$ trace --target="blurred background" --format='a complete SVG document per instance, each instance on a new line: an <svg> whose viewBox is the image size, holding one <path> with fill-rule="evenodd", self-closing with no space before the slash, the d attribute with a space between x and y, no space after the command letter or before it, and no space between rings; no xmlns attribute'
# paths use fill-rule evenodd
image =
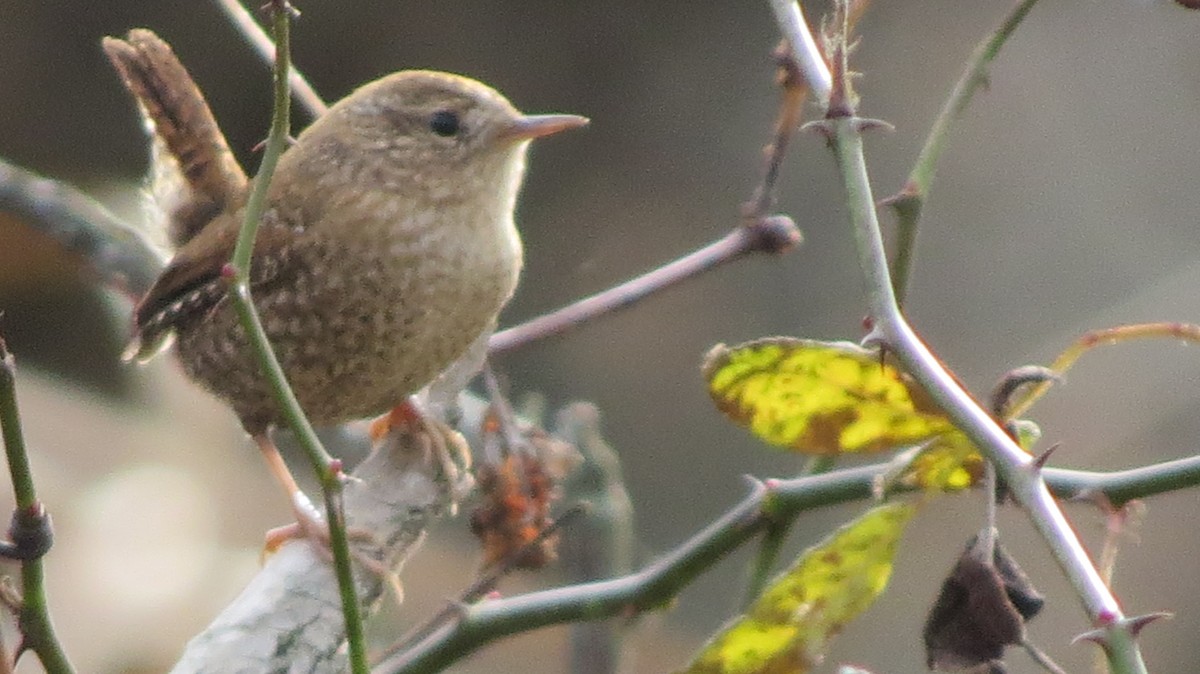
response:
<svg viewBox="0 0 1200 674"><path fill-rule="evenodd" d="M994 66L990 85L952 134L923 224L910 304L910 316L925 339L978 395L1014 365L1048 362L1077 335L1089 329L1148 320L1200 321L1200 41L1200 15L1164 1L1104 3L1046 2L1036 8ZM470 3L301 0L293 35L295 62L329 101L392 70L421 67L463 72L496 86L525 111L586 113L593 126L537 145L519 214L527 249L526 275L502 322L513 324L654 267L727 233L756 181L777 102L769 53L778 37L766 2ZM81 672L159 672L255 572L262 532L289 519L287 508L231 414L183 379L169 358L136 370L117 362L128 327L129 300L101 289L53 246L0 213L0 325L21 365L20 401L39 486L56 519L58 543L47 560L54 613ZM571 334L515 352L497 362L514 393L539 392L555 407L582 398L600 406L605 434L621 456L634 507L639 565L674 547L737 502L747 489L741 475L789 477L803 462L763 446L714 412L698 373L699 358L711 345L777 334L857 340L864 311L860 278L833 163L819 138L800 135L794 143L783 176L778 210L792 215L805 233L805 245L784 257L747 259ZM0 157L84 189L127 219L142 218L139 191L148 151L133 106L99 50L100 37L149 26L169 42L200 84L242 162L252 165L269 118L269 71L212 4L140 0L106 3L0 1ZM1200 449L1200 351L1160 341L1099 350L1033 411L1058 466L1113 470L1191 454ZM896 132L870 135L866 149L878 197L899 188L937 111L976 43L997 25L1010 3L933 0L875 4L858 27L861 113L895 123ZM1142 642L1154 672L1193 672L1200 619L1200 545L1191 522L1200 510L1200 489L1149 499L1144 524L1124 540L1115 583L1128 612L1175 611L1177 619L1150 627ZM901 546L891 592L842 635L825 669L849 661L881 673L924 671L919 629L942 576L980 522L981 497L971 493L928 503ZM750 555L742 552L698 580L671 608L642 618L629 631L627 671L658 672L677 668L739 606ZM1092 649L1068 641L1088 628L1076 600L1021 512L1003 512L1001 536L1051 602L1029 634L1072 672L1087 669ZM427 616L470 581L476 563L462 518L442 524L404 574L408 601L375 630L382 639ZM565 630L555 628L507 641L457 665L455 671L565 671ZM799 550L866 507L858 504L806 514L793 529L789 549ZM1080 535L1097 551L1105 522L1093 506L1066 506ZM556 583L554 570L508 581L505 592ZM1013 652L1010 672L1037 671L1023 654Z"/></svg>

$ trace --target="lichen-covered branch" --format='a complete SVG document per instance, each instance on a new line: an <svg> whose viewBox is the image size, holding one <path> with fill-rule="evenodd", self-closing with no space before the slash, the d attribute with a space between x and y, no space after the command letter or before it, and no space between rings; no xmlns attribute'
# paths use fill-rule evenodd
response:
<svg viewBox="0 0 1200 674"><path fill-rule="evenodd" d="M298 539L283 546L231 604L188 645L172 674L212 672L243 673L302 671L314 674L334 674L346 671L345 634L341 598L327 554L308 540ZM389 578L380 570L398 571L398 566L415 550L431 520L451 510L460 486L446 483L437 464L428 460L423 446L412 436L412 445L396 444L375 452L361 463L343 490L347 523L352 530L370 532L370 539L355 539L354 552L378 564L375 570L356 568L355 588L364 613L377 608L389 585Z"/></svg>

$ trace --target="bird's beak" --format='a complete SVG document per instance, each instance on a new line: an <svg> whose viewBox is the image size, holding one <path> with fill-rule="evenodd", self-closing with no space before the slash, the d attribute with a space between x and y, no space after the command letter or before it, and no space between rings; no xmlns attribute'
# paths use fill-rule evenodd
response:
<svg viewBox="0 0 1200 674"><path fill-rule="evenodd" d="M590 120L583 116L564 114L549 114L545 115L526 115L515 120L500 133L500 137L518 141L529 140L584 126L588 124Z"/></svg>

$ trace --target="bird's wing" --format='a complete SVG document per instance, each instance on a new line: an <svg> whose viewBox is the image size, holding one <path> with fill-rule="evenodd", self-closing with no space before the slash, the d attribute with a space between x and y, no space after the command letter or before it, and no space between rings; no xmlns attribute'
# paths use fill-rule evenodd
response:
<svg viewBox="0 0 1200 674"><path fill-rule="evenodd" d="M230 261L241 225L243 211L220 215L179 250L135 309L135 335L124 356L126 360L135 359L142 363L157 353L165 344L173 328L184 318L208 311L226 296L230 281L223 277L223 270ZM257 286L277 278L283 261L289 255L288 246L292 239L289 229L273 217L265 217L258 231L251 267L251 284Z"/></svg>

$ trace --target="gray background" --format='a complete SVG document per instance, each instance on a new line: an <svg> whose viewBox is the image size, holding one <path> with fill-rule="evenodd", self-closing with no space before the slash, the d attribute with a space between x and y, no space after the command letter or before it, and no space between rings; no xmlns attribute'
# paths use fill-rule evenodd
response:
<svg viewBox="0 0 1200 674"><path fill-rule="evenodd" d="M1165 2L1046 2L1038 6L998 60L991 82L952 136L924 222L910 306L912 320L928 342L978 394L1010 366L1047 361L1083 330L1142 320L1200 321L1197 165L1200 160L1200 16ZM593 126L537 146L519 213L529 260L522 286L503 319L508 325L640 273L726 233L755 182L776 101L768 57L777 35L765 2L458 3L306 0L294 30L295 60L330 101L392 69L427 67L463 72L492 83L526 111L586 113ZM43 243L0 216L0 324L22 362L22 402L41 488L55 515L61 542L48 561L58 621L84 672L157 671L254 570L260 532L287 519L286 506L229 414L183 380L167 359L135 372L116 363L126 328L128 302L95 290ZM515 392L539 391L555 404L586 398L602 407L606 433L621 454L633 499L642 561L671 548L730 506L746 490L740 475L788 476L802 461L767 449L714 413L696 367L709 346L774 334L857 339L865 307L833 162L817 137L798 136L785 169L779 207L799 222L807 242L787 257L744 261L570 335L514 353L499 363ZM169 40L200 84L243 162L267 128L269 72L210 4L189 2L0 2L0 156L75 183L133 219L147 152L131 106L100 52L99 37L145 25ZM1034 411L1048 443L1063 442L1054 465L1111 469L1187 455L1197 450L1200 361L1194 348L1153 342L1099 351ZM862 23L853 65L861 73L862 113L895 123L897 132L870 136L866 151L879 197L899 187L937 110L976 42L999 21L1009 3L942 1L876 4ZM1194 672L1200 572L1192 518L1200 501L1196 490L1151 499L1143 526L1123 543L1116 588L1130 613L1176 610L1178 619L1148 629L1143 642L1153 672ZM839 640L833 657L887 673L923 671L919 626L942 574L980 520L977 494L929 502L903 543L892 591ZM738 554L693 586L671 610L641 619L630 642L636 672L675 668L738 605L747 554ZM1091 649L1067 641L1087 627L1076 601L1020 512L1006 512L1002 533L1052 603L1030 635L1073 671L1085 670ZM467 582L473 555L460 520L444 526L406 577L409 599L395 619L411 624ZM460 666L460 671L563 670L555 655L564 632L550 629L491 649ZM797 549L861 509L861 505L806 514L790 538ZM1097 546L1104 523L1094 508L1071 504L1067 511L1084 539ZM554 581L551 575L515 581L507 591ZM1024 655L1013 653L1011 672L1034 672Z"/></svg>

